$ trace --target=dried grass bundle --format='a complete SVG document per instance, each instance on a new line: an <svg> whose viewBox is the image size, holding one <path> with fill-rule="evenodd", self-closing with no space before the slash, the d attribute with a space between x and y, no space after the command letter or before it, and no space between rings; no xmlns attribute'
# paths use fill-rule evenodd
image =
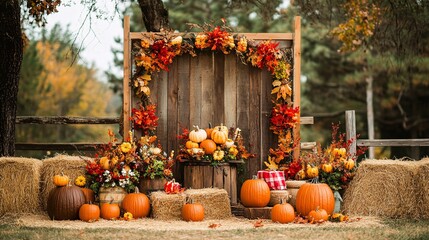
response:
<svg viewBox="0 0 429 240"><path fill-rule="evenodd" d="M152 192L150 195L151 204L152 208L152 218L160 220L181 220L181 212L182 208L185 203L186 198L185 194L168 194L163 191L158 191L156 192Z"/></svg>
<svg viewBox="0 0 429 240"><path fill-rule="evenodd" d="M227 191L225 189L209 188L204 188L202 189L189 189L184 192L188 198L192 198L193 202L202 204L204 208L205 215L205 219L223 219L232 217L231 212L230 202Z"/></svg>

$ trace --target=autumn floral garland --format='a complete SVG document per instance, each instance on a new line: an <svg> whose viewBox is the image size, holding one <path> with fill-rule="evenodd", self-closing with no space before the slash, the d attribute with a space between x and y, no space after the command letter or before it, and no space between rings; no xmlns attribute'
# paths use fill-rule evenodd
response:
<svg viewBox="0 0 429 240"><path fill-rule="evenodd" d="M154 33L142 36L141 40L133 44L133 51L136 68L136 72L133 76L132 83L136 94L141 100L143 109L151 106L149 82L151 81L153 72L168 71L168 67L173 61L175 57L187 53L194 57L198 55L196 51L208 50L221 52L225 54L235 53L241 60L245 64L250 64L261 69L267 69L271 74L273 78L272 84L273 88L271 92L273 96L273 101L274 105L270 117L270 128L278 137L278 144L276 148L270 150L270 159L278 164L283 162L284 170L288 171L288 167L294 164L291 157L291 153L295 145L293 140L292 131L299 119L299 108L294 108L291 100L292 92L290 75L291 71L291 57L290 50L279 48L279 42L268 41L256 42L238 34L230 34L231 30L223 20L223 25L214 27L208 24L202 26L198 25L191 25L204 30L201 33L195 33L191 38L186 35L175 34L168 32ZM141 118L134 118L134 126L140 126L136 120ZM133 109L133 113L137 113L138 109Z"/></svg>

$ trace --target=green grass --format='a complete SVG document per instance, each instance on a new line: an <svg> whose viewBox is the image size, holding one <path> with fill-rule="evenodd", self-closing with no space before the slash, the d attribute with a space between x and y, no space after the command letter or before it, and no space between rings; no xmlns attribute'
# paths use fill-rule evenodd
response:
<svg viewBox="0 0 429 240"><path fill-rule="evenodd" d="M130 229L104 228L71 230L67 229L23 227L11 224L0 224L0 239L89 239L249 239L261 239L265 240L272 239L365 239L375 239L379 240L386 239L429 239L429 220L415 221L417 220L389 220L382 221L382 224L367 225L363 226L341 225L336 226L314 225L300 225L296 227L283 227L283 225L273 228L259 228L249 229L225 230L217 229L198 231L194 230L190 231L185 229L166 231ZM171 224L166 221L165 224Z"/></svg>

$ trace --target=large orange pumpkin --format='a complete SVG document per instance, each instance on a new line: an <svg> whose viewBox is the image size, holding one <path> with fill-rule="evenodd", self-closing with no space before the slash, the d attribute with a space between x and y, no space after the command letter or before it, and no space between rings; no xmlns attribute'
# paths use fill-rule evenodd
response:
<svg viewBox="0 0 429 240"><path fill-rule="evenodd" d="M204 209L202 205L198 203L192 203L192 200L190 203L186 203L182 208L182 216L183 220L188 221L202 221L204 218Z"/></svg>
<svg viewBox="0 0 429 240"><path fill-rule="evenodd" d="M122 207L126 212L130 212L133 216L135 218L139 218L146 217L149 215L150 209L150 203L149 199L145 194L141 193L140 194L137 187L135 193L131 193L126 195L122 202Z"/></svg>
<svg viewBox="0 0 429 240"><path fill-rule="evenodd" d="M119 218L120 216L120 208L118 204L114 203L103 203L101 206L101 211L100 209L101 215L101 217L104 219L110 220Z"/></svg>
<svg viewBox="0 0 429 240"><path fill-rule="evenodd" d="M296 208L297 212L306 217L312 210L316 210L316 208L324 209L328 214L332 214L334 209L335 201L334 196L332 191L328 185L324 183L304 183L300 188L297 193L296 200Z"/></svg>
<svg viewBox="0 0 429 240"><path fill-rule="evenodd" d="M288 203L283 203L283 200L282 203L278 204L277 204L272 208L271 213L271 220L274 222L285 223L289 223L295 220L295 212L293 206Z"/></svg>
<svg viewBox="0 0 429 240"><path fill-rule="evenodd" d="M204 149L204 152L207 154L213 154L216 149L216 147L217 147L215 142L214 141L210 139L205 139L207 140L203 140L200 144L200 148Z"/></svg>
<svg viewBox="0 0 429 240"><path fill-rule="evenodd" d="M249 179L244 182L241 188L240 195L240 199L243 206L248 207L265 207L269 203L270 197L270 189L268 185L265 181L261 179L257 179L257 177L253 175L253 179Z"/></svg>
<svg viewBox="0 0 429 240"><path fill-rule="evenodd" d="M100 215L100 209L98 205L92 204L85 204L81 206L79 210L79 219L86 222L95 221L99 219Z"/></svg>

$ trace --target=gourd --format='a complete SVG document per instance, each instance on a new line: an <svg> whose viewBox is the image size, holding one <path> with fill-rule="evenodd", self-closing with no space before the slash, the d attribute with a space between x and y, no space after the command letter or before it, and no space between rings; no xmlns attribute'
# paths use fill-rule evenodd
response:
<svg viewBox="0 0 429 240"><path fill-rule="evenodd" d="M216 126L213 128L221 131L224 132L227 137L229 133L228 127L224 126L222 122L220 126Z"/></svg>
<svg viewBox="0 0 429 240"><path fill-rule="evenodd" d="M85 204L80 207L79 212L79 219L83 221L90 222L98 220L100 217L100 209L98 205L93 204L89 203L90 204Z"/></svg>
<svg viewBox="0 0 429 240"><path fill-rule="evenodd" d="M144 194L139 192L137 187L135 193L130 193L126 195L122 202L122 208L127 212L129 212L136 218L148 217L150 210L150 202L148 197Z"/></svg>
<svg viewBox="0 0 429 240"><path fill-rule="evenodd" d="M47 206L48 216L53 220L74 220L78 219L79 215L79 210L82 205L85 204L85 197L80 187L73 186L69 184L68 186L60 187L55 188L51 190L48 197Z"/></svg>
<svg viewBox="0 0 429 240"><path fill-rule="evenodd" d="M211 123L209 123L209 128L206 128L205 130L207 134L207 139L210 139L211 138L211 134L213 130Z"/></svg>
<svg viewBox="0 0 429 240"><path fill-rule="evenodd" d="M308 213L308 218L311 222L326 221L328 220L329 216L326 210L322 209L321 210L318 206L315 210L310 211L309 215Z"/></svg>
<svg viewBox="0 0 429 240"><path fill-rule="evenodd" d="M312 167L309 165L307 165L307 168L306 173L309 178L314 178L318 176L319 175L319 171L317 166L313 167Z"/></svg>
<svg viewBox="0 0 429 240"><path fill-rule="evenodd" d="M355 165L355 163L353 159L349 159L345 161L344 162L344 168L348 170L354 169L353 168Z"/></svg>
<svg viewBox="0 0 429 240"><path fill-rule="evenodd" d="M68 176L63 174L62 172L61 175L55 175L53 178L53 182L55 186L60 187L68 185L69 181L70 180Z"/></svg>
<svg viewBox="0 0 429 240"><path fill-rule="evenodd" d="M198 143L191 141L187 141L185 145L186 148L189 149L193 148L197 148L199 147Z"/></svg>
<svg viewBox="0 0 429 240"><path fill-rule="evenodd" d="M199 143L206 139L207 138L207 134L205 130L201 129L197 126L193 126L196 128L190 132L189 135L189 139L194 142Z"/></svg>
<svg viewBox="0 0 429 240"><path fill-rule="evenodd" d="M107 157L101 157L99 161L101 167L105 170L109 170L110 168L110 159Z"/></svg>
<svg viewBox="0 0 429 240"><path fill-rule="evenodd" d="M324 209L328 214L332 214L335 204L334 194L328 185L324 183L319 183L318 184L316 180L315 183L306 183L301 186L297 193L296 200L296 209L299 214L306 216L313 210L317 208Z"/></svg>
<svg viewBox="0 0 429 240"><path fill-rule="evenodd" d="M204 149L204 152L207 154L213 154L216 149L217 145L216 144L213 140L209 139L207 139L203 140L200 144L200 148Z"/></svg>
<svg viewBox="0 0 429 240"><path fill-rule="evenodd" d="M120 217L120 208L118 204L114 203L103 203L100 210L101 216L103 219L110 220L116 219Z"/></svg>
<svg viewBox="0 0 429 240"><path fill-rule="evenodd" d="M218 127L214 129L211 134L211 139L217 144L225 144L228 138L228 134L224 131L220 128L222 127Z"/></svg>
<svg viewBox="0 0 429 240"><path fill-rule="evenodd" d="M333 170L333 168L331 164L330 163L326 163L322 165L322 170L326 173L331 173Z"/></svg>
<svg viewBox="0 0 429 240"><path fill-rule="evenodd" d="M82 191L84 195L85 199L85 203L87 203L94 202L95 200L95 195L93 191L94 190L92 190L88 188L81 188Z"/></svg>
<svg viewBox="0 0 429 240"><path fill-rule="evenodd" d="M187 201L182 208L182 216L183 220L188 221L202 221L204 218L204 208L201 204L197 203L193 203L192 199L188 199Z"/></svg>
<svg viewBox="0 0 429 240"><path fill-rule="evenodd" d="M176 182L175 179L174 179L165 183L164 187L164 191L168 194L175 194L181 192L182 190L180 183Z"/></svg>
<svg viewBox="0 0 429 240"><path fill-rule="evenodd" d="M271 211L271 220L274 222L285 223L289 223L294 221L295 217L295 212L293 206L288 203L285 202L284 199L282 199L280 204L275 204Z"/></svg>
<svg viewBox="0 0 429 240"><path fill-rule="evenodd" d="M241 189L240 194L240 199L243 206L248 207L265 207L269 203L270 197L270 189L268 185L265 181L261 179L257 179L257 177L253 175L253 179L249 179L244 182Z"/></svg>

